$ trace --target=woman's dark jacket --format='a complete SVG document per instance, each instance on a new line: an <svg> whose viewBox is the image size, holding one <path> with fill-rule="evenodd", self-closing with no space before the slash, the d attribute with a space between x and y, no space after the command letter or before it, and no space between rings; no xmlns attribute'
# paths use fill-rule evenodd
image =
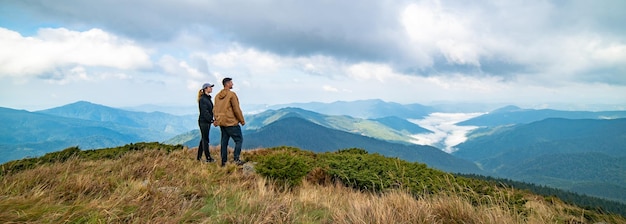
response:
<svg viewBox="0 0 626 224"><path fill-rule="evenodd" d="M213 112L213 103L210 95L203 94L200 99L199 104L199 116L198 121L201 123L213 123L214 119Z"/></svg>

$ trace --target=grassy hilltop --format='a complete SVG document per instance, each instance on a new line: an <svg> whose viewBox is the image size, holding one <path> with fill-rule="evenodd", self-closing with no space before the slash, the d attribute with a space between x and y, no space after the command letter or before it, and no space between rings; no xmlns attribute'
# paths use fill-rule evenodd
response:
<svg viewBox="0 0 626 224"><path fill-rule="evenodd" d="M486 181L457 176L429 168L424 165L368 153L359 149L348 149L335 152L317 153L286 147L244 151L241 156L249 162L242 166L229 165L222 167L215 163L202 163L195 160L195 150L187 150L182 147L152 143L138 143L115 148L82 151L77 148L70 148L41 157L9 162L0 166L0 223L284 223L598 223L626 223L623 217L585 209L565 203L554 197L545 197ZM212 156L218 157L217 148L212 148Z"/></svg>

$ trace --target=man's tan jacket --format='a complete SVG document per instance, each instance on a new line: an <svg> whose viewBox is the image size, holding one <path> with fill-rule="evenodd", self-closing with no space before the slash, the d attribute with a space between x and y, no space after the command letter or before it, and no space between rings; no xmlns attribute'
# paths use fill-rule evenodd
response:
<svg viewBox="0 0 626 224"><path fill-rule="evenodd" d="M240 123L245 126L245 121L241 110L239 105L239 101L237 95L229 89L222 89L217 95L215 99L215 105L213 111L214 113L215 125L220 126L236 126Z"/></svg>

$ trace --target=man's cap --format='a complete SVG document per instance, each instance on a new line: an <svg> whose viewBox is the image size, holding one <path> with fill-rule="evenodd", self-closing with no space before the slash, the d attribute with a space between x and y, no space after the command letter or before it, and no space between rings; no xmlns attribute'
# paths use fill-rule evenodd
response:
<svg viewBox="0 0 626 224"><path fill-rule="evenodd" d="M202 89L204 89L208 87L214 87L214 84L209 83L205 83L204 85L203 83Z"/></svg>

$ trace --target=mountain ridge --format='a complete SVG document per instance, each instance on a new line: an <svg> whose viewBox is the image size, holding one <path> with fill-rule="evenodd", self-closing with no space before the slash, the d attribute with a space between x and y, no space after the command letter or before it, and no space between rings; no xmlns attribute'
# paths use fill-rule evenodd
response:
<svg viewBox="0 0 626 224"><path fill-rule="evenodd" d="M466 126L475 126L488 127L503 126L517 124L525 124L550 118L582 119L605 119L626 118L626 111L602 111L598 112L582 111L567 111L548 109L542 109L538 110L530 109L524 109L514 106L509 106L497 109L489 113L457 123L457 125Z"/></svg>
<svg viewBox="0 0 626 224"><path fill-rule="evenodd" d="M0 123L4 123L0 130L0 150L5 155L1 158L0 163L11 160L24 158L26 156L30 157L43 155L45 153L79 145L85 148L95 148L113 146L135 141L140 141L141 137L133 134L134 130L129 130L129 128L119 127L114 124L56 116L52 115L0 107Z"/></svg>
<svg viewBox="0 0 626 224"><path fill-rule="evenodd" d="M406 144L410 144L411 139L408 134L425 133L432 132L419 126L401 118L395 118L367 119L357 118L346 115L328 115L300 108L288 107L274 110L268 110L259 114L249 115L246 119L246 123L245 130L252 130L261 128L279 119L287 117L301 117L319 125L333 129L340 130L352 133L356 133L389 141L400 142Z"/></svg>
<svg viewBox="0 0 626 224"><path fill-rule="evenodd" d="M109 147L117 146L134 142L149 141L162 141L173 137L182 132L197 128L197 121L190 116L176 116L158 112L151 113L141 112L132 112L96 104L85 101L79 101L70 104L45 110L31 112L24 110L17 110L9 108L0 108L0 123L4 124L0 129L0 149L6 156L0 158L0 162L42 155L46 153L59 150L73 146L79 146L86 149Z"/></svg>
<svg viewBox="0 0 626 224"><path fill-rule="evenodd" d="M84 101L80 101L62 106L44 110L36 111L36 112L64 117L81 119L94 121L109 122L127 126L147 128L159 132L163 132L169 134L178 134L182 132L197 128L197 122L194 121L195 116L191 115L179 116L169 114L161 112L140 112L124 110Z"/></svg>
<svg viewBox="0 0 626 224"><path fill-rule="evenodd" d="M372 99L368 100L344 101L337 101L329 103L312 102L310 103L295 103L270 106L269 109L279 109L287 107L296 107L329 115L346 115L358 118L369 119L373 119L391 116L394 116L406 119L417 119L422 118L436 110L434 108L415 103L416 104L401 104L393 102L388 102L378 99Z"/></svg>
<svg viewBox="0 0 626 224"><path fill-rule="evenodd" d="M601 120L591 119L573 119L551 118L527 124L520 124L504 128L491 134L481 134L474 137L470 137L467 141L456 146L458 150L453 155L477 163L484 169L492 172L498 176L520 181L530 181L535 183L563 189L576 190L577 184L596 185L595 189L588 188L584 191L575 192L626 202L626 193L618 193L626 191L626 159L626 118ZM617 192L608 189L622 189Z"/></svg>

